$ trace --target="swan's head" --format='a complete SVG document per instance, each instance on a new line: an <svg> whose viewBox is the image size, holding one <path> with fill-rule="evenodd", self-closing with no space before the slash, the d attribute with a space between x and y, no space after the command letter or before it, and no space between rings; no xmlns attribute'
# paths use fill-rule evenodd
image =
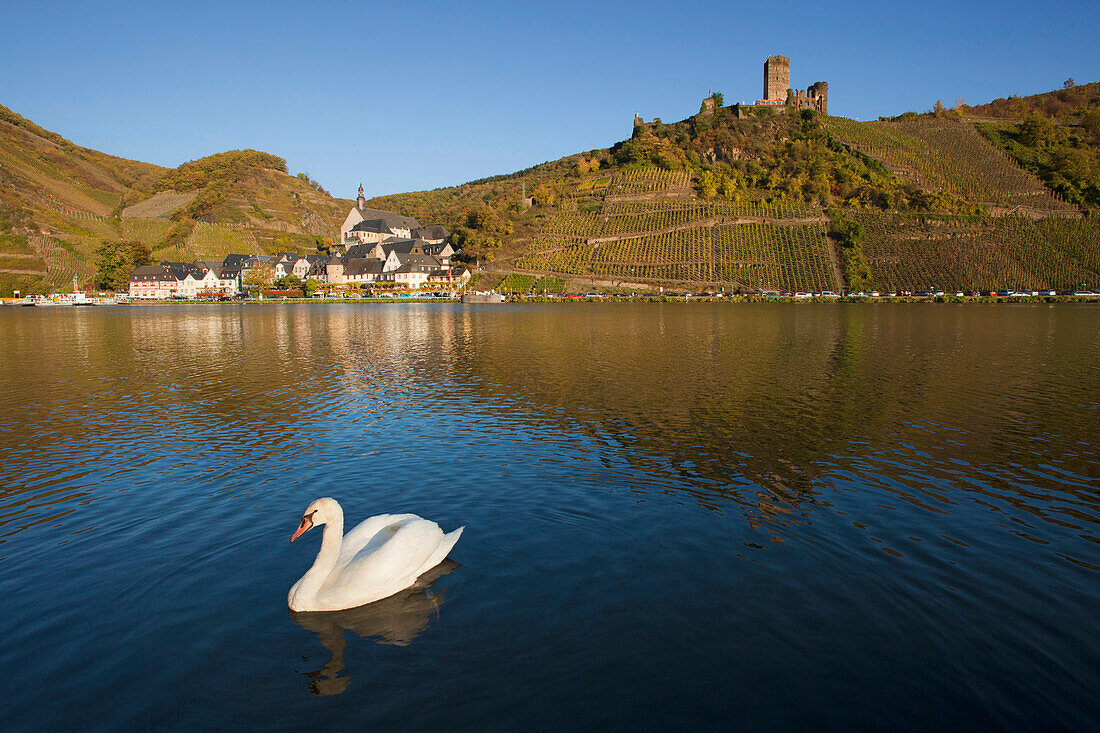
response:
<svg viewBox="0 0 1100 733"><path fill-rule="evenodd" d="M313 501L304 512L300 525L291 538L292 542L315 526L328 523L343 515L339 505L334 499L326 497Z"/></svg>

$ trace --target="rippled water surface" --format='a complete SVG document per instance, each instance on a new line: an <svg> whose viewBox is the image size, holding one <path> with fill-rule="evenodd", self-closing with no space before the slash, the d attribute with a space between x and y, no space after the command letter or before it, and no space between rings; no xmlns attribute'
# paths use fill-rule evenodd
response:
<svg viewBox="0 0 1100 733"><path fill-rule="evenodd" d="M0 660L5 674L4 729L231 729L778 729L1096 728L1100 713L1100 310L1089 305L596 304L509 306L301 305L0 310L0 456ZM400 596L346 613L290 615L285 592L314 560L320 533L288 543L306 505L320 495L339 499L351 524L373 514L411 511L466 532L447 563Z"/></svg>

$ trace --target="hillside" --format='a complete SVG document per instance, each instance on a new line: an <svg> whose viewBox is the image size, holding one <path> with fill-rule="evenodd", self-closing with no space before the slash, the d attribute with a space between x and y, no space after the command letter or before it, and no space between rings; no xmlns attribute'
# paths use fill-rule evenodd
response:
<svg viewBox="0 0 1100 733"><path fill-rule="evenodd" d="M868 122L772 109L721 107L669 124L636 120L632 137L611 147L561 159L519 173L445 189L375 199L375 206L430 212L453 228L471 260L487 266L483 283L526 292L553 283L579 290L600 287L800 291L1043 288L1071 289L1100 281L1100 224L1092 199L1069 190L1090 191L1091 162L1100 146L1080 122L1098 109L1092 84L1077 88L1073 133L1050 137L1078 150L1086 161L1059 181L1026 162L1025 154L1065 158L1045 140L1028 137L1028 124L995 119L976 124L960 112L946 111ZM988 133L993 123L1025 151L1012 155ZM1025 109L1047 109L1046 95L1042 99L1020 98ZM522 185L534 200L525 205L519 198Z"/></svg>
<svg viewBox="0 0 1100 733"><path fill-rule="evenodd" d="M74 277L86 283L94 272L94 249L105 241L135 240L147 245L155 259L182 260L221 258L229 251L246 253L309 252L331 240L352 202L333 198L305 174L289 175L284 159L254 151L229 151L186 163L174 169L123 159L79 146L0 105L0 293L8 294L15 289L28 293L71 288Z"/></svg>
<svg viewBox="0 0 1100 733"><path fill-rule="evenodd" d="M367 205L450 226L465 258L482 270L480 284L527 290L601 287L799 291L1042 288L1071 289L1100 281L1100 84L1087 84L1031 97L1016 97L983 105L862 122L790 109L723 106L720 94L706 100L697 114L675 123L635 119L630 137L611 146L455 187L372 198ZM235 252L312 251L327 244L352 202L333 198L306 175L291 176L283 159L254 150L229 151L167 169L84 149L0 107L0 291L64 286L91 275L93 249L104 240L137 240L149 246L155 259L189 260Z"/></svg>

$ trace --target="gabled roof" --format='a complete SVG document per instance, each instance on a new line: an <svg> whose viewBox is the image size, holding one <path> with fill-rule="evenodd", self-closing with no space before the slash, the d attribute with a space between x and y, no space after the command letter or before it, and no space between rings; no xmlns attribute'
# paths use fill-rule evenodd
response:
<svg viewBox="0 0 1100 733"><path fill-rule="evenodd" d="M231 253L226 255L222 263L223 266L241 268L249 258L249 256L244 254L235 254Z"/></svg>
<svg viewBox="0 0 1100 733"><path fill-rule="evenodd" d="M413 218L390 212L360 207L355 208L364 220L382 220L390 229L397 228L408 229L419 228L420 224Z"/></svg>
<svg viewBox="0 0 1100 733"><path fill-rule="evenodd" d="M418 253L416 254L396 252L395 255L401 266L410 265L415 265L421 267L442 267L442 261L437 257Z"/></svg>
<svg viewBox="0 0 1100 733"><path fill-rule="evenodd" d="M415 230L411 232L412 236L416 238L435 240L444 239L450 235L450 231L440 225L429 225L427 226L419 227Z"/></svg>
<svg viewBox="0 0 1100 733"><path fill-rule="evenodd" d="M162 262L161 265L164 270L172 275L179 281L184 280L194 267L190 263L174 262Z"/></svg>
<svg viewBox="0 0 1100 733"><path fill-rule="evenodd" d="M423 250L425 254L434 255L438 256L446 249L451 246L450 244L445 242L439 243L432 243L428 242L423 245ZM451 251L454 251L452 246Z"/></svg>
<svg viewBox="0 0 1100 733"><path fill-rule="evenodd" d="M348 248L345 254L345 259L349 260L359 258L369 257L373 258L375 249L378 246L375 242L370 244L359 244Z"/></svg>
<svg viewBox="0 0 1100 733"><path fill-rule="evenodd" d="M414 240L402 239L404 240L396 240L389 242L384 242L381 246L384 254L387 258L392 251L401 254L423 254L422 246Z"/></svg>
<svg viewBox="0 0 1100 733"><path fill-rule="evenodd" d="M171 272L161 265L148 265L136 268L132 273L130 279L131 282L177 282L183 278L178 278Z"/></svg>
<svg viewBox="0 0 1100 733"><path fill-rule="evenodd" d="M394 233L389 224L384 219L370 219L359 222L350 229L354 232L359 231L372 233L387 234L392 234Z"/></svg>
<svg viewBox="0 0 1100 733"><path fill-rule="evenodd" d="M345 275L352 276L356 276L366 274L380 274L383 272L384 262L374 259L356 258L347 261L345 268Z"/></svg>

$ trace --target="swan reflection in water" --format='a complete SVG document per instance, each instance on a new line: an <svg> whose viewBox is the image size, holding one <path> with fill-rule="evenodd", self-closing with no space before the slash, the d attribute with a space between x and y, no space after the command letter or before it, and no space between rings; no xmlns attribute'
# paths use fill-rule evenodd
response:
<svg viewBox="0 0 1100 733"><path fill-rule="evenodd" d="M433 617L437 616L444 599L443 590L431 588L436 580L458 568L459 563L446 558L442 563L420 576L414 585L390 597L352 609L324 612L289 612L291 619L300 626L317 634L321 643L333 656L319 671L309 672L311 693L315 695L332 695L345 692L352 678L337 676L344 668L345 632L350 631L365 639L371 639L380 644L406 646L428 627Z"/></svg>

